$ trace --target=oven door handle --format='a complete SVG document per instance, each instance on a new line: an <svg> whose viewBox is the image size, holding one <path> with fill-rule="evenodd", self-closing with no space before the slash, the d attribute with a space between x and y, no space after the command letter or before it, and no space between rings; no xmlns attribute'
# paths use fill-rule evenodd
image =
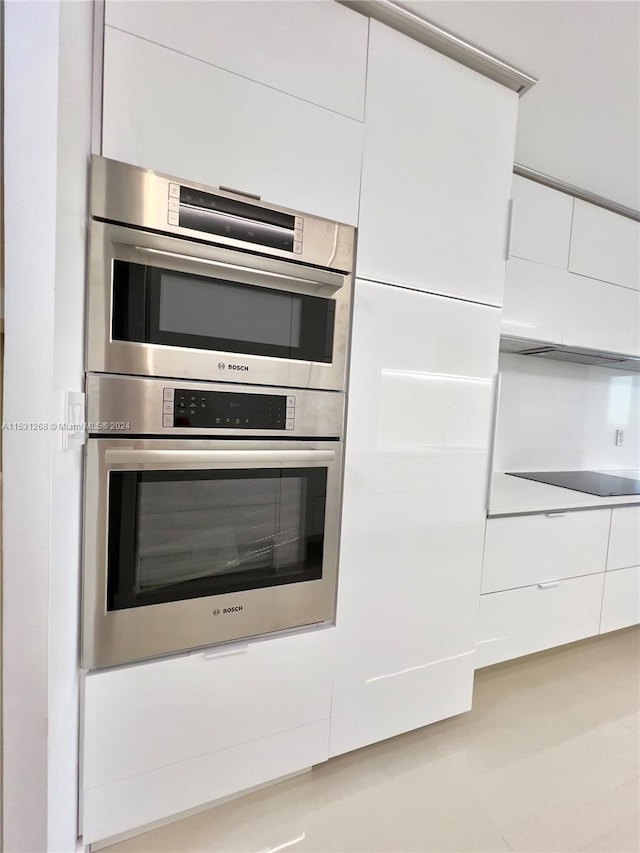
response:
<svg viewBox="0 0 640 853"><path fill-rule="evenodd" d="M148 255L175 260L195 266L204 265L215 270L219 270L221 274L247 274L265 280L265 285L279 285L278 289L293 289L305 292L311 288L315 290L338 291L345 283L340 275L325 271L314 271L314 276L307 279L290 275L286 273L272 272L247 266L238 265L154 248L135 245L132 248L144 256Z"/></svg>
<svg viewBox="0 0 640 853"><path fill-rule="evenodd" d="M263 463L278 464L334 462L337 454L332 450L139 450L132 448L109 448L106 452L106 464L120 464L129 465L140 464L172 466L201 465L214 467L221 464L236 464L240 463L257 464Z"/></svg>

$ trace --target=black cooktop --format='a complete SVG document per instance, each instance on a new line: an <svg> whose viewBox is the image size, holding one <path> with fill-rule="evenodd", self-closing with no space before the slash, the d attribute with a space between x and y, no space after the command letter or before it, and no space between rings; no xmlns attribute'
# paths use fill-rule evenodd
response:
<svg viewBox="0 0 640 853"><path fill-rule="evenodd" d="M640 480L614 475L600 473L592 471L556 471L552 472L519 472L509 473L509 475L603 497L608 496L619 496L640 495Z"/></svg>

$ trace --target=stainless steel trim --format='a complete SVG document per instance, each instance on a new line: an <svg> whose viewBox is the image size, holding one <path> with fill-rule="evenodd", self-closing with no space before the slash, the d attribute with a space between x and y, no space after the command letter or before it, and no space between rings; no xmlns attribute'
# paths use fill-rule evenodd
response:
<svg viewBox="0 0 640 853"><path fill-rule="evenodd" d="M88 374L86 382L87 418L91 433L127 439L127 435L154 435L170 438L181 436L193 437L194 433L215 438L225 435L245 438L258 437L273 439L289 439L314 437L339 438L343 432L345 399L343 393L302 390L295 391L295 417L293 430L237 429L225 428L197 429L164 425L163 418L166 391L176 389L191 391L217 391L250 395L275 395L291 397L290 389L220 383L197 383L188 381L94 374Z"/></svg>
<svg viewBox="0 0 640 853"><path fill-rule="evenodd" d="M514 91L522 96L538 82L536 78L514 67L428 21L397 3L386 0L337 0L344 5L366 16L374 19L408 36L434 50Z"/></svg>
<svg viewBox="0 0 640 853"><path fill-rule="evenodd" d="M549 187L633 220L640 221L640 211L618 203L559 179L550 176L520 164L516 163L513 169L514 174L531 180Z"/></svg>
<svg viewBox="0 0 640 853"><path fill-rule="evenodd" d="M355 229L351 226L259 201L262 209L304 218L304 242L300 253L273 248L256 243L208 233L167 222L171 184L176 184L246 203L246 197L196 182L155 172L94 155L91 164L90 212L92 217L141 228L154 230L200 242L229 247L348 273L354 270Z"/></svg>
<svg viewBox="0 0 640 853"><path fill-rule="evenodd" d="M106 5L105 0L94 0L93 9L93 46L92 69L92 105L91 128L91 153L100 155L102 151L103 97L105 12Z"/></svg>
<svg viewBox="0 0 640 853"><path fill-rule="evenodd" d="M221 464L242 465L252 466L263 463L274 464L281 463L285 465L302 462L312 465L335 460L336 454L334 450L232 450L177 450L173 451L159 450L138 450L131 448L113 448L106 452L106 461L113 465L144 465L145 469L159 466L165 468L185 468L195 465L199 468L218 468Z"/></svg>
<svg viewBox="0 0 640 853"><path fill-rule="evenodd" d="M246 382L264 385L340 390L344 390L351 312L352 276L330 270L301 265L280 258L268 257L117 225L94 221L90 225L89 250L89 279L87 309L87 370L96 372L152 376L183 377L188 380L235 381L238 377L230 374L225 365L230 362L247 368L242 377ZM114 259L126 260L198 275L210 275L219 268L227 279L268 288L331 298L335 303L333 354L332 362L325 363L151 344L112 340L112 273Z"/></svg>
<svg viewBox="0 0 640 853"><path fill-rule="evenodd" d="M92 669L116 665L315 624L334 621L335 614L342 471L342 441L235 441L231 439L166 441L155 439L89 439L85 465L83 624L82 667ZM109 473L114 467L112 452L124 449L123 445L142 459L158 452L172 455L183 453L207 454L218 450L233 454L269 450L288 458L295 468L301 464L295 457L298 452L332 453L333 458L322 463L328 468L322 579L318 580L115 611L106 610L109 483ZM286 468L283 461L259 462L260 467ZM144 470L145 462L128 464L127 470ZM236 607L243 609L223 616L213 612Z"/></svg>

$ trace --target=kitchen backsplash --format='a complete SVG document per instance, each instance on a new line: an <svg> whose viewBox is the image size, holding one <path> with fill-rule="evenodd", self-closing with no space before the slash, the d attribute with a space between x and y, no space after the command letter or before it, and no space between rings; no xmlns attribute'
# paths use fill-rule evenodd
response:
<svg viewBox="0 0 640 853"><path fill-rule="evenodd" d="M499 369L502 377L493 466L495 472L509 471L640 468L640 375L612 369L559 362L524 356L500 354ZM616 432L620 429L624 430L623 446L616 446Z"/></svg>

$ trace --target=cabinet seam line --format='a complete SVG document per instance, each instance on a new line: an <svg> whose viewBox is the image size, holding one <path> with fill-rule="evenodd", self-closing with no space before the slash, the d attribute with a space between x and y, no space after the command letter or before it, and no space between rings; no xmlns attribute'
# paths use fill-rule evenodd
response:
<svg viewBox="0 0 640 853"><path fill-rule="evenodd" d="M222 72L258 85L262 87L326 111L364 126L364 119L359 119L352 116L313 101L251 77L229 69L165 44L145 37L113 25L107 24L104 30L110 29L155 46L216 69Z"/></svg>

